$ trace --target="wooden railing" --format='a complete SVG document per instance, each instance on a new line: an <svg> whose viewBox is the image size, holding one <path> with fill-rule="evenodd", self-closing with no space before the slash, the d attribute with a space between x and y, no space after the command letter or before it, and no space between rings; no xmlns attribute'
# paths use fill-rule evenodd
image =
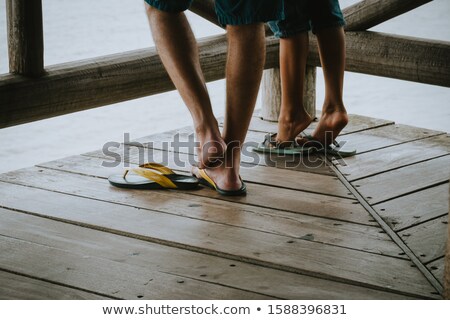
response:
<svg viewBox="0 0 450 320"><path fill-rule="evenodd" d="M0 76L0 128L11 126L83 110L172 90L174 86L167 75L154 48L133 51L81 61L71 62L44 68L42 12L42 0L6 0L7 7L9 61L10 73ZM347 63L346 70L356 72L441 86L450 87L450 43L364 31L432 0L364 0L344 10L346 21ZM280 101L280 86L278 66L279 42L267 32L267 58L263 83L263 117L269 120L277 120ZM200 60L207 81L222 79L225 75L224 68L226 60L227 45L226 36L216 36L199 40ZM315 68L320 65L315 36L311 38L311 50L308 60L306 105L312 115L315 111ZM213 0L196 0L191 10L213 23L217 24ZM446 284L450 286L450 255L447 253ZM445 289L448 298L450 288Z"/></svg>
<svg viewBox="0 0 450 320"><path fill-rule="evenodd" d="M7 4L10 65L10 74L0 75L0 107L2 115L0 119L0 128L6 127L146 96L175 89L166 73L154 48L139 50L81 61L67 63L43 68L42 19L41 0L6 0ZM355 72L450 87L450 43L441 41L432 41L366 31L362 29L373 26L430 1L426 0L366 0L344 10L347 23L347 70ZM227 45L225 36L217 36L200 40L201 63L207 82L224 78ZM276 69L266 73L264 83L266 95L263 109L270 115L269 119L275 120L278 103L276 73ZM217 23L214 12L212 0L199 0L194 2L192 10L213 23ZM267 56L266 69L275 69L278 65L278 41L268 34L267 39ZM309 94L309 110L314 113L313 98L315 86L314 69L309 69L309 80L307 86ZM316 39L311 37L311 52L307 63L312 67L320 66L316 43Z"/></svg>

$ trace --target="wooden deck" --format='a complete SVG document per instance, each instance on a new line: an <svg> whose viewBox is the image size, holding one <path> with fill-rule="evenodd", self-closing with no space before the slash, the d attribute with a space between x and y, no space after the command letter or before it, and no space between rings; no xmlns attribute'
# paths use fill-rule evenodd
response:
<svg viewBox="0 0 450 320"><path fill-rule="evenodd" d="M450 140L447 134L359 116L351 116L351 121L341 138L358 149L359 154L342 162L317 156L308 159L263 157L248 153L244 156L242 174L250 190L246 197L225 198L208 189L193 191L145 191L123 190L111 187L106 179L110 174L122 171L122 166L109 168L101 164L111 160L100 150L0 175L0 299L328 299L441 299L448 213ZM174 131L138 139L140 147L120 146L120 154L129 147L130 157L126 161L133 164L147 160L148 150L157 162L167 158L171 167L186 173L190 156L182 149L179 154L163 152L167 147L160 141L173 141ZM277 126L254 117L247 141L260 142L267 131L275 131ZM191 132L190 127L177 130L183 142Z"/></svg>

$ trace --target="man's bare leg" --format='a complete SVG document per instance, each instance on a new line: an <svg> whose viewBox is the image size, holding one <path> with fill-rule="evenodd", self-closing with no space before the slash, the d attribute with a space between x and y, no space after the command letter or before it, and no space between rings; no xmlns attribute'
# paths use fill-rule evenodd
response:
<svg viewBox="0 0 450 320"><path fill-rule="evenodd" d="M246 136L256 102L262 76L263 69L265 61L265 42L264 27L262 23L257 24L234 26L228 26L227 29L229 42L228 51L228 56L226 72L227 92L226 112L224 129L223 134L224 139L228 146L226 153L226 160L224 164L216 168L207 169L207 173L216 183L222 190L238 190L241 186L241 182L239 176L241 148ZM198 173L195 168L194 171L198 177Z"/></svg>
<svg viewBox="0 0 450 320"><path fill-rule="evenodd" d="M324 74L325 82L325 98L322 110L322 114L319 123L314 131L312 136L320 142L329 144L333 142L348 122L348 116L343 101L343 91L345 64L345 36L343 27L336 27L321 30L317 32L321 62Z"/></svg>
<svg viewBox="0 0 450 320"><path fill-rule="evenodd" d="M211 103L200 65L197 43L184 13L170 13L161 11L146 4L146 10L155 43L163 63L168 73L188 108L192 116L196 133L200 142L199 157L200 166L203 167L209 163L208 159L223 156L226 149L226 145L221 136L219 131L218 124L213 114Z"/></svg>
<svg viewBox="0 0 450 320"><path fill-rule="evenodd" d="M280 116L279 116L277 140L283 146L282 142L291 142L295 140L295 137L308 127L312 121L312 117L306 112L303 102L305 81L306 65L309 48L309 39L307 31L288 38L284 38L280 39L280 69L282 94Z"/></svg>

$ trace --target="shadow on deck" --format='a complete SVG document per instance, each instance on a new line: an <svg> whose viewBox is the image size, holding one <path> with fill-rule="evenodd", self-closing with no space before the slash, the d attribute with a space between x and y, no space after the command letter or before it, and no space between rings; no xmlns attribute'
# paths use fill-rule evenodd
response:
<svg viewBox="0 0 450 320"><path fill-rule="evenodd" d="M0 249L0 299L246 299L374 299L441 298L448 211L450 140L447 134L359 116L351 116L351 121L341 138L358 149L357 155L342 162L317 156L308 159L294 158L267 158L248 153L244 158L243 177L248 183L249 194L245 197L225 198L208 189L193 191L138 191L117 189L108 185L107 176L122 171L122 166L111 168L101 165L111 160L100 151L79 155L0 175ZM174 131L138 139L140 147L126 148L130 155L125 160L134 165L153 156L153 161L169 160L168 166L180 171L189 171L187 163L191 157L182 150L177 154L162 151L166 146L160 141L173 141ZM254 117L247 141L260 142L267 131L276 131L276 125ZM191 132L190 128L178 129L183 142ZM124 157L124 144L117 151Z"/></svg>

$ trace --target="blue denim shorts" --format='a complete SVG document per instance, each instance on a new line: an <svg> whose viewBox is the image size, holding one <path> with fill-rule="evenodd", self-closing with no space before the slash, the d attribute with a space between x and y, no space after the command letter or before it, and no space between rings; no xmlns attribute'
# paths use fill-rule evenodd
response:
<svg viewBox="0 0 450 320"><path fill-rule="evenodd" d="M338 0L284 0L284 10L285 18L277 21L272 21L268 23L277 38L286 38L299 33L307 32L312 30L314 34L318 30L331 27L344 26L345 22Z"/></svg>
<svg viewBox="0 0 450 320"><path fill-rule="evenodd" d="M215 3L216 12L218 17L219 23L223 25L240 25L284 19L283 0L216 0ZM151 6L163 11L170 12L181 12L187 10L190 6L193 0L145 0L145 2Z"/></svg>

